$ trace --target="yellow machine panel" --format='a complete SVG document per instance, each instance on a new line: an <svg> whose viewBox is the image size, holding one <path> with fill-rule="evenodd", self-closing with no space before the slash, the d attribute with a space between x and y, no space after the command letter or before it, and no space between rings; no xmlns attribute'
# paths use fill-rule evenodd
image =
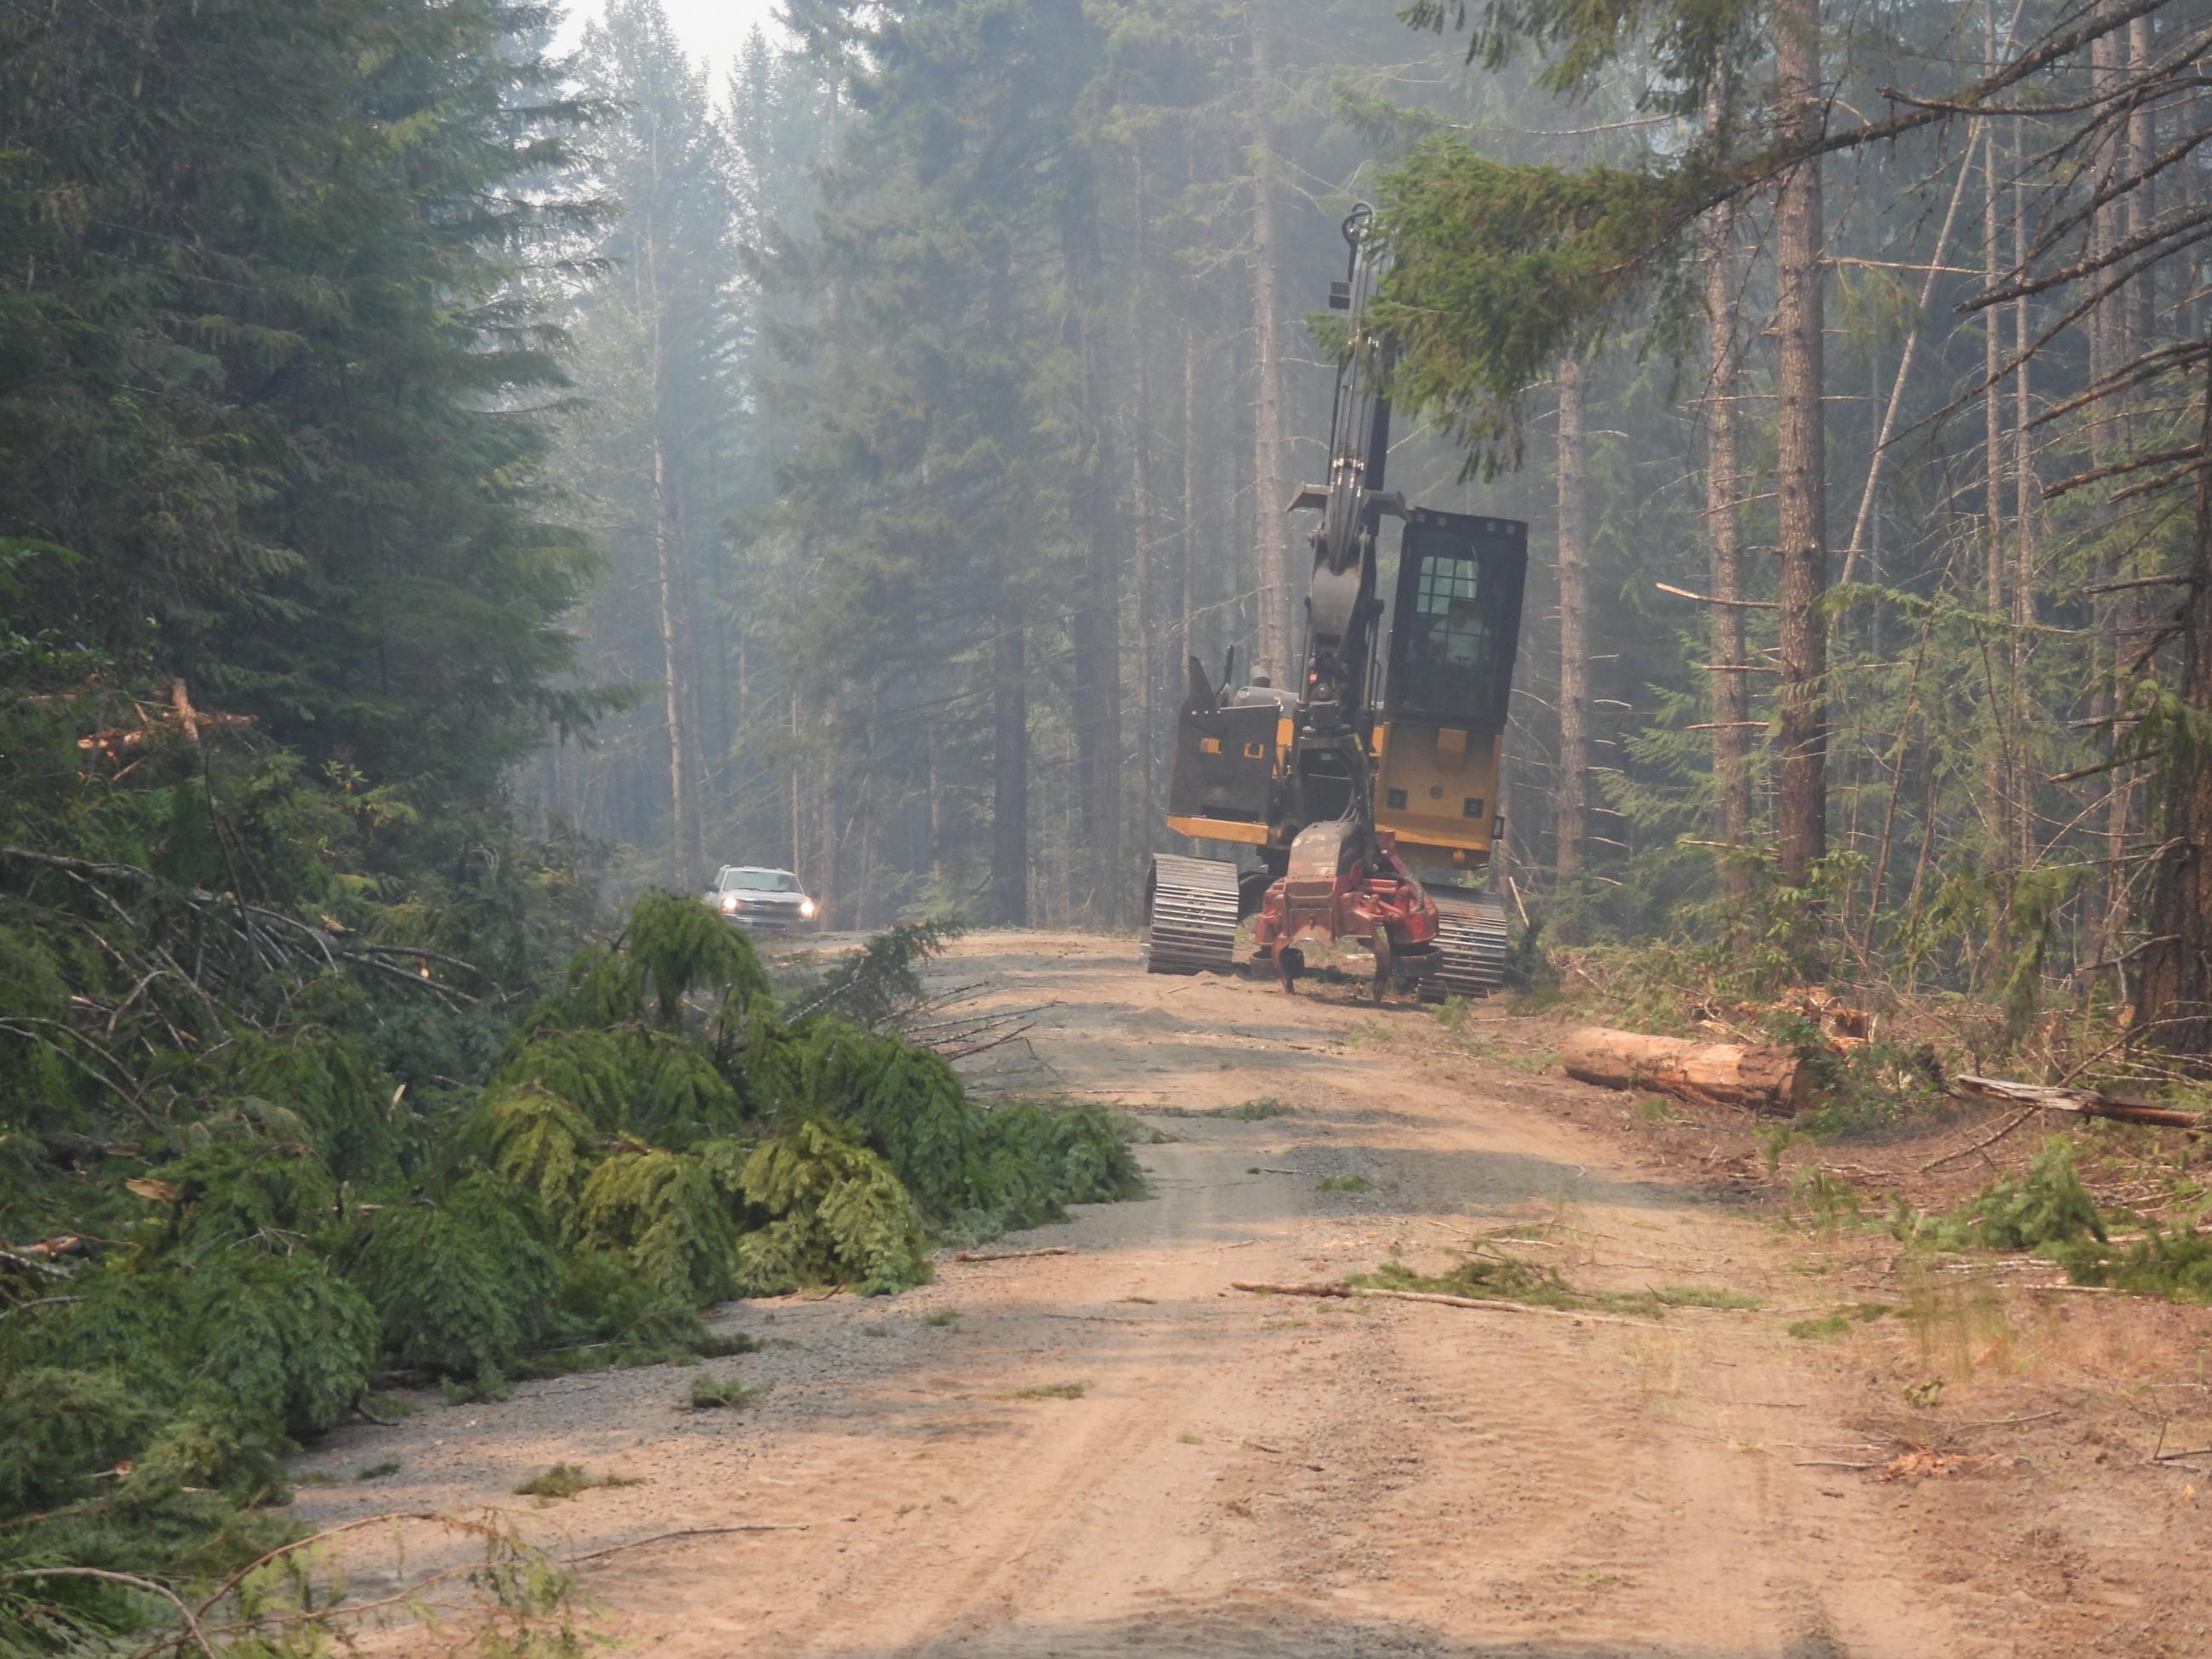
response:
<svg viewBox="0 0 2212 1659"><path fill-rule="evenodd" d="M1378 827L1395 831L1401 851L1410 861L1445 863L1465 869L1486 863L1497 821L1497 785L1502 743L1501 736L1449 727L1435 727L1401 721L1376 725L1374 734L1376 764L1374 817ZM1425 849L1434 849L1431 858L1422 858Z"/></svg>
<svg viewBox="0 0 2212 1659"><path fill-rule="evenodd" d="M1267 825L1239 821L1170 814L1165 817L1166 826L1176 832L1196 839L1230 842L1264 847L1270 841L1271 832Z"/></svg>

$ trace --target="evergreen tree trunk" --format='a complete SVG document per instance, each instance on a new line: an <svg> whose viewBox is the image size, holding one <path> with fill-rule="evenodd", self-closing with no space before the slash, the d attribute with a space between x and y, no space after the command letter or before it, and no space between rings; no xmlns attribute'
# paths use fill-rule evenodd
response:
<svg viewBox="0 0 2212 1659"><path fill-rule="evenodd" d="M2157 319L2157 266L2150 266L2132 279L2124 291L2128 329L2137 350L2148 346L2155 335ZM2151 101L2141 100L2131 107L2127 124L2128 171L2130 177L2142 175L2153 165L2155 149L2154 111ZM2147 83L2153 76L2154 24L2146 15L2130 20L2126 44L2128 79L2136 84ZM2145 177L2126 194L2126 230L2130 241L2146 235L2157 216L2157 180Z"/></svg>
<svg viewBox="0 0 2212 1659"><path fill-rule="evenodd" d="M1152 469L1151 351L1152 303L1146 233L1151 213L1142 150L1133 155L1133 303L1137 324L1128 340L1133 380L1129 433L1133 490L1132 530L1137 640L1134 707L1140 813L1144 823L1139 848L1151 844L1151 822L1158 808L1157 760L1160 744L1156 729L1155 696L1158 684L1158 594L1155 566L1158 525Z"/></svg>
<svg viewBox="0 0 2212 1659"><path fill-rule="evenodd" d="M2108 957L2118 954L2131 916L2125 852L2135 813L2136 773L2124 765L2112 771L2106 811L2106 874L2100 954ZM2090 313L2088 338L2091 384L2100 384L2129 361L2127 300L2115 291L2096 300ZM2116 679L2129 653L2137 612L2135 592L2124 591L2101 598L2103 659L2114 683L2100 690L2099 716L2116 712L2120 691ZM2100 465L2115 461L2126 438L2125 422L2118 412L2125 400L2106 397L2093 405L2089 423L2091 460ZM2091 46L2091 89L2101 98L2118 95L2124 81L2125 40L2114 32L2100 35ZM2098 194L2106 195L2128 165L2127 123L2099 134L2090 156L2090 178ZM2125 238L2130 202L2125 198L2104 202L2092 215L2087 251L2092 258L2105 258ZM2115 580L2130 576L2125 555L2115 553L2109 568ZM2100 20L2110 15L2116 0L2095 0L2092 13Z"/></svg>
<svg viewBox="0 0 2212 1659"><path fill-rule="evenodd" d="M637 262L633 275L632 297L647 325L647 404L657 575L658 625L661 642L672 816L671 862L675 885L689 889L703 882L702 850L695 780L696 703L690 634L690 574L668 450L668 381L665 318L667 301L658 280L655 206L660 199L660 134L656 122L646 142L648 187L639 214Z"/></svg>
<svg viewBox="0 0 2212 1659"><path fill-rule="evenodd" d="M790 867L795 872L800 870L804 852L804 774L799 757L801 724L799 696L794 690L789 696L788 731L793 757L787 780L790 842Z"/></svg>
<svg viewBox="0 0 2212 1659"><path fill-rule="evenodd" d="M1784 881L1802 887L1826 852L1826 623L1820 607L1826 586L1825 441L1822 417L1823 370L1822 213L1820 163L1816 158L1792 168L1779 186L1776 213L1779 605L1781 656L1778 817L1779 868ZM1817 138L1824 122L1819 61L1820 0L1782 0L1777 15L1776 57L1782 119L1790 138L1808 144Z"/></svg>
<svg viewBox="0 0 2212 1659"><path fill-rule="evenodd" d="M2133 916L2127 848L2144 829L2146 780L2140 769L2127 766L2114 772L2106 833L2106 956L2116 955L2125 948L2124 937ZM2147 269L2099 305L2106 319L2106 372L2118 374L2154 341L2155 283ZM2152 164L2154 144L2151 106L2138 102L2108 150L2111 174L2133 178ZM2117 35L2105 42L2110 64L2106 79L2115 88L2150 71L2152 22L2145 17L2132 20L2124 40ZM2108 207L2107 246L2148 232L2155 216L2155 186L2147 179ZM2112 661L2117 670L2138 641L2146 609L2142 593L2131 590L2115 596ZM2121 411L2106 428L2110 459L2134 450L2141 441L2137 410L2144 395L2139 390L2112 399ZM2114 574L2120 580L2135 577L2140 567L2138 546L2114 561Z"/></svg>
<svg viewBox="0 0 2212 1659"><path fill-rule="evenodd" d="M1170 665L1169 685L1178 689L1185 684L1184 658L1201 654L1200 642L1196 636L1195 571L1194 548L1200 507L1200 465L1198 406L1198 343L1194 331L1187 323L1182 331L1182 378L1181 421L1181 519L1176 540L1180 629L1182 656ZM1181 696L1170 696L1170 706L1180 708Z"/></svg>
<svg viewBox="0 0 2212 1659"><path fill-rule="evenodd" d="M1992 628L2008 615L2002 507L2004 452L2001 373L2002 364L2002 308L1991 307L1983 312L1984 453L1984 606ZM1996 678L1997 656L1993 641L1986 655L1989 721L1983 757L1992 867L2001 874L2009 866L2014 846L2009 806L2013 783L2006 761L2006 721L2010 699L2001 695ZM1994 117L1982 122L1984 281L1993 289L2000 280L1999 165ZM1984 0L1984 63L1993 74L1997 58L1996 0ZM2009 653L2002 659L2008 674Z"/></svg>
<svg viewBox="0 0 2212 1659"><path fill-rule="evenodd" d="M1120 830L1122 747L1120 620L1120 538L1114 499L1114 461L1109 392L1099 329L1082 313L1096 273L1095 224L1086 218L1073 228L1074 250L1069 261L1076 306L1076 344L1085 371L1085 400L1091 429L1089 452L1074 507L1087 535L1082 574L1076 587L1072 625L1077 823L1083 854L1070 890L1080 892L1079 910L1095 922L1113 923L1123 911Z"/></svg>
<svg viewBox="0 0 2212 1659"><path fill-rule="evenodd" d="M1559 368L1557 565L1559 620L1559 770L1555 801L1555 871L1563 880L1578 874L1583 866L1588 831L1589 734L1586 452L1579 364L1569 359Z"/></svg>
<svg viewBox="0 0 2212 1659"><path fill-rule="evenodd" d="M1718 836L1732 848L1743 848L1749 840L1752 807L1748 748L1749 693L1743 611L1736 601L1741 598L1740 485L1735 416L1741 357L1735 323L1734 210L1724 206L1711 218L1705 279L1709 349L1709 392L1706 412L1705 501L1713 598L1709 624L1714 672L1711 675L1714 769L1720 781ZM1752 874L1741 858L1729 860L1727 878L1730 893L1738 899L1749 896Z"/></svg>
<svg viewBox="0 0 2212 1659"><path fill-rule="evenodd" d="M842 770L833 760L814 770L816 851L811 872L810 890L817 900L817 931L830 931L853 914L842 890L839 864L842 838L840 815L844 796ZM836 731L835 700L823 712L819 728L830 735ZM830 750L835 756L834 737Z"/></svg>
<svg viewBox="0 0 2212 1659"><path fill-rule="evenodd" d="M999 608L993 651L993 700L994 732L993 836L989 885L991 920L1001 925L1023 926L1029 921L1029 743L1025 632L1015 607L1008 602Z"/></svg>
<svg viewBox="0 0 2212 1659"><path fill-rule="evenodd" d="M664 712L669 756L669 782L672 818L672 860L674 881L680 889L695 886L702 879L701 834L692 781L691 729L688 708L690 693L682 596L684 585L680 567L683 550L676 520L665 448L656 423L652 441L659 634L661 641L664 676Z"/></svg>
<svg viewBox="0 0 2212 1659"><path fill-rule="evenodd" d="M2199 1075L2212 1070L2212 770L2201 744L2178 732L2168 739L2161 831L2169 844L2156 869L2151 903L2151 943L2145 951L2137 999L2138 1019L2153 1042L2185 1060ZM2184 587L2179 696L2198 722L2212 717L2212 471L2200 467L2197 474L2189 584ZM2204 400L2199 441L2212 447L2212 362L2208 362L2200 394Z"/></svg>
<svg viewBox="0 0 2212 1659"><path fill-rule="evenodd" d="M2038 495L2031 427L2032 328L2029 298L2022 294L2014 305L2014 349L2019 363L2014 373L2014 504L2012 668L2014 727L2021 744L2019 797L2016 802L2017 864L2022 869L2033 868L2036 859L2035 782L2026 738L2030 712L2028 686L2033 632L2036 619L2035 585L2037 579L2033 511ZM2027 183L2023 176L2014 180L2011 253L2015 265L2024 269L2027 257ZM2015 159L2026 156L2021 117L2012 117L2012 150Z"/></svg>
<svg viewBox="0 0 2212 1659"><path fill-rule="evenodd" d="M1253 669L1265 668L1279 685L1290 684L1297 668L1293 603L1289 580L1289 542L1285 509L1288 498L1281 468L1283 447L1277 283L1279 242L1273 174L1272 100L1274 94L1273 52L1267 0L1257 0L1245 8L1249 56L1249 142L1253 153L1251 264L1254 353L1255 376L1254 451L1255 580L1258 607L1257 652Z"/></svg>

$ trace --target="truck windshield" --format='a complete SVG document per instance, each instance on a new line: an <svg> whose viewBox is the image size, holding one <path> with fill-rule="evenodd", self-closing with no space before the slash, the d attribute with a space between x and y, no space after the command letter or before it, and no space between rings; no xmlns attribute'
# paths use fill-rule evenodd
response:
<svg viewBox="0 0 2212 1659"><path fill-rule="evenodd" d="M720 886L722 890L741 890L781 892L797 892L801 890L797 878L789 872L760 870L726 869L721 874Z"/></svg>

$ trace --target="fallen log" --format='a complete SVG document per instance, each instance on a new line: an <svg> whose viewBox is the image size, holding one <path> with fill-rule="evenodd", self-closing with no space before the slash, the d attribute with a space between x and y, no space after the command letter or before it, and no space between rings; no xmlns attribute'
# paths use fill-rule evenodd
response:
<svg viewBox="0 0 2212 1659"><path fill-rule="evenodd" d="M1953 1079L1952 1093L2126 1122L2203 1130L2207 1126L2205 1115L2116 1095L2092 1088L2039 1085L1961 1074Z"/></svg>
<svg viewBox="0 0 2212 1659"><path fill-rule="evenodd" d="M1477 1298L1443 1293L1405 1291L1331 1283L1294 1285L1232 1280L1231 1289L1249 1293L1329 1298L1390 1299L1482 1310L1502 1311L1566 1319L1576 1322L1625 1325L1655 1329L1654 1322L1538 1305L1498 1298Z"/></svg>
<svg viewBox="0 0 2212 1659"><path fill-rule="evenodd" d="M1584 1027L1570 1033L1560 1044L1561 1064L1570 1078L1620 1090L1651 1090L1690 1101L1787 1115L1800 1112L1810 1103L1814 1079L1801 1059L1790 1050L1777 1047L1658 1037L1600 1027Z"/></svg>

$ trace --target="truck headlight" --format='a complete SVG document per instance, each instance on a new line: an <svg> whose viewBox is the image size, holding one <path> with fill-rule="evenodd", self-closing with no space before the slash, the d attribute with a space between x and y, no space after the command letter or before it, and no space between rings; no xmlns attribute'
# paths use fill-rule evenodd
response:
<svg viewBox="0 0 2212 1659"><path fill-rule="evenodd" d="M726 912L734 912L738 908L739 901L737 896L733 893L722 895L720 902L721 909Z"/></svg>
<svg viewBox="0 0 2212 1659"><path fill-rule="evenodd" d="M799 907L799 913L803 919L811 919L816 915L817 908L815 902L810 897L803 898Z"/></svg>

